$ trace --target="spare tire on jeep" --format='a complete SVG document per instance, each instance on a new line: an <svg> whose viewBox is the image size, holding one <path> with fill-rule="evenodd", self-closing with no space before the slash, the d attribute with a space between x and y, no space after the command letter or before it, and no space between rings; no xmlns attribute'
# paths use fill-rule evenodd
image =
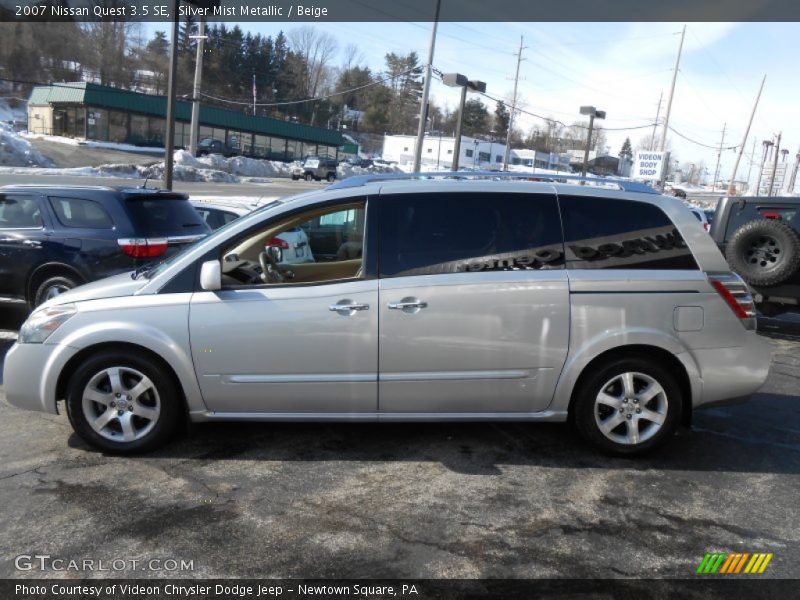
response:
<svg viewBox="0 0 800 600"><path fill-rule="evenodd" d="M787 224L777 220L759 219L744 224L734 232L727 245L726 258L732 269L737 272L748 284L766 286L776 285L785 281L795 273L800 265L800 236Z"/></svg>

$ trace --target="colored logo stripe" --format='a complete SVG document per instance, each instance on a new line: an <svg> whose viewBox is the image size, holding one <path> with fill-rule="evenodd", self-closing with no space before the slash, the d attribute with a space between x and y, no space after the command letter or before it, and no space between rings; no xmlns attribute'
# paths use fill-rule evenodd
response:
<svg viewBox="0 0 800 600"><path fill-rule="evenodd" d="M760 574L765 572L767 566L773 557L773 553L706 553L703 559L697 568L696 574L738 574L742 573L747 574Z"/></svg>

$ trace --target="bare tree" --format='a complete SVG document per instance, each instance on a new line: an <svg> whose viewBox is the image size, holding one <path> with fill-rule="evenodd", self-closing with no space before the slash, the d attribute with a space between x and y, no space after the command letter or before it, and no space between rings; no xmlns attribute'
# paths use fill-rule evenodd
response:
<svg viewBox="0 0 800 600"><path fill-rule="evenodd" d="M328 33L310 26L305 26L292 30L289 34L289 43L293 52L301 57L307 67L303 74L304 79L301 83L301 88L308 97L316 97L331 79L331 73L330 64L338 51L338 44L335 38ZM316 103L311 118L313 124L316 116Z"/></svg>

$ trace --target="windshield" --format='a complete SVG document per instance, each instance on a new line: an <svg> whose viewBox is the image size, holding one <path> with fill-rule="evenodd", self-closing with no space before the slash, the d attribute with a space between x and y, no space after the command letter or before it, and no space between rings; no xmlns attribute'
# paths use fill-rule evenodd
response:
<svg viewBox="0 0 800 600"><path fill-rule="evenodd" d="M201 243L205 243L211 240L215 240L224 235L231 226L238 225L240 220L236 219L229 222L212 232L211 234L183 247L180 251L163 261L149 265L147 269L138 274L148 279L152 278L162 272L185 253L192 250L195 246ZM262 212L283 203L281 200L274 200L255 209L251 214Z"/></svg>
<svg viewBox="0 0 800 600"><path fill-rule="evenodd" d="M131 196L127 200L128 213L137 231L144 237L165 237L204 234L209 230L203 219L186 197L170 197L162 194L157 196Z"/></svg>

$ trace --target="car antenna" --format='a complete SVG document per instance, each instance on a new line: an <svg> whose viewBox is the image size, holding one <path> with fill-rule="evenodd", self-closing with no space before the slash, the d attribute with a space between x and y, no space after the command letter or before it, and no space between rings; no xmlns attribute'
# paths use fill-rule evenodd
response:
<svg viewBox="0 0 800 600"><path fill-rule="evenodd" d="M145 179L142 186L141 185L141 189L147 189L146 186L147 183L149 179L150 175L148 174Z"/></svg>

